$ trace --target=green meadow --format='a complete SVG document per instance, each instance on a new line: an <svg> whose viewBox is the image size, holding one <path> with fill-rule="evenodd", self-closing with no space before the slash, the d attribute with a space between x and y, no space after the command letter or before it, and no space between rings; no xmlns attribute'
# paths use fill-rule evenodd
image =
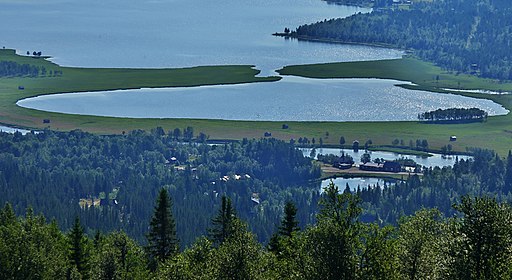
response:
<svg viewBox="0 0 512 280"><path fill-rule="evenodd" d="M205 85L279 81L280 77L255 77L260 72L249 65L233 66L205 66L176 69L146 69L86 68L62 67L45 59L16 55L13 50L0 50L0 61L14 61L21 64L30 64L45 67L47 71L62 71L62 76L28 77L0 77L0 122L7 125L37 129L48 128L63 131L78 129L95 133L108 134L118 134L136 129L150 129L160 126L167 131L176 128L194 127L195 133L204 132L211 139L222 139L231 140L263 137L265 132L271 132L273 137L287 140L302 137L315 138L317 146L321 138L324 145L335 146L339 144L339 140L342 135L348 144L355 140L364 143L370 138L373 142L372 146L390 146L394 139L402 140L406 146L417 139L427 139L430 150L439 150L443 145L451 144L454 151L464 152L469 147L478 147L494 149L504 156L512 146L512 119L511 115L490 117L483 123L449 124L424 124L416 122L275 122L209 120L193 119L144 119L103 117L52 113L18 107L15 103L21 99L42 95L59 93L161 87L185 87ZM410 88L450 93L442 88L468 89L483 89L497 91L512 91L512 84L465 75L459 75L447 72L431 64L412 58L404 58L392 60L288 66L278 71L282 75L294 75L315 78L379 78L392 79L414 83L402 86ZM470 97L490 99L512 110L512 95L486 95L463 92L451 92ZM450 135L457 135L457 142L449 142ZM281 129L284 123L288 125L288 129ZM51 123L43 123L43 119L49 119ZM23 91L17 88L23 86Z"/></svg>

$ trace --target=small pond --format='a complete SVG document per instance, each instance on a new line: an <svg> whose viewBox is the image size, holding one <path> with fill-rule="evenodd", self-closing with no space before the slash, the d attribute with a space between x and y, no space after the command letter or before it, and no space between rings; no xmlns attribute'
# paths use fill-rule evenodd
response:
<svg viewBox="0 0 512 280"><path fill-rule="evenodd" d="M440 154L430 153L434 156L425 157L410 155L379 151L369 151L372 160L378 158L382 158L385 160L393 160L401 158L408 158L413 160L417 163L425 167L444 166L452 166L458 158L467 160L472 156L460 155L444 156ZM342 152L349 155L353 158L356 163L360 162L361 156L365 153L364 149L360 149L357 153L350 149L326 148L316 148L316 154L329 154L340 155ZM311 148L302 148L303 153L305 156L309 156L311 152Z"/></svg>
<svg viewBox="0 0 512 280"><path fill-rule="evenodd" d="M381 188L385 185L393 184L397 181L388 179L374 178L360 177L348 178L344 178L341 177L339 178L322 180L321 185L321 190L328 186L331 179L341 192L345 190L347 183L351 191L357 190L358 185L361 189L366 188L369 186L373 187L378 184Z"/></svg>

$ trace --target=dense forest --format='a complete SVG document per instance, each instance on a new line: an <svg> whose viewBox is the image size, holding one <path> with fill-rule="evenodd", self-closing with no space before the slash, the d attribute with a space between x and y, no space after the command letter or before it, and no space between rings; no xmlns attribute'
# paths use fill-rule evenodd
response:
<svg viewBox="0 0 512 280"><path fill-rule="evenodd" d="M272 235L286 202L293 199L298 209L297 218L301 227L315 223L321 191L318 180L321 174L319 166L295 147L295 143L267 138L213 145L202 143L206 138L202 133L195 135L192 127L165 132L160 127L149 132L133 131L123 135L99 136L77 130L69 132L55 132L47 130L40 133L14 134L0 133L0 203L10 202L18 215L23 214L29 206L49 219L55 219L62 230L70 229L76 216L80 217L86 232L122 230L139 242L143 243L154 201L162 187L168 190L173 199L178 233L183 247L189 246L198 236L206 234L214 209L218 208L224 195L229 197L240 218L244 220L260 242L267 242ZM410 215L423 207L436 208L448 217L454 214L452 205L459 202L463 195L488 195L505 202L512 201L512 154L504 159L489 150L472 149L473 159L459 161L452 167L422 169L422 175L407 176L392 183L361 188L357 186L341 187L359 196L362 201L361 221L396 225L402 215ZM326 161L338 161L339 157L325 157Z"/></svg>
<svg viewBox="0 0 512 280"><path fill-rule="evenodd" d="M512 67L510 63L512 56L510 50L512 34L512 7L509 1L503 0L448 0L444 1L414 1L405 8L396 8L376 9L370 14L356 14L347 18L326 20L313 24L309 24L298 27L295 31L291 31L290 36L307 39L318 39L335 40L340 42L374 44L411 50L421 58L435 63L446 69L458 72L475 74L484 77L508 80L512 79Z"/></svg>
<svg viewBox="0 0 512 280"><path fill-rule="evenodd" d="M165 189L160 189L147 234L147 246L141 246L120 230L106 234L97 231L93 236L86 235L79 219L74 220L72 228L63 234L55 221L48 224L43 215L36 215L29 208L24 217L17 217L9 204L0 210L0 279L253 279L441 279L509 279L512 275L512 253L510 246L512 239L512 208L489 197L464 197L453 207L457 214L448 218L435 209L422 209L410 216L403 216L396 227L391 226L381 227L374 223L360 222L361 210L359 196L346 192L342 194L334 184L330 184L324 191L320 200L316 224L300 229L296 216L298 209L290 200L286 205L269 244L261 244L238 216L229 199L224 197L209 226L210 234L200 237L189 248L179 250L179 238L176 234L176 216L171 209L172 201Z"/></svg>
<svg viewBox="0 0 512 280"><path fill-rule="evenodd" d="M55 218L63 229L69 228L78 214L87 230L96 229L107 231L122 229L131 236L141 241L148 226L147 221L152 209L151 204L160 188L168 188L175 201L179 226L178 231L185 245L190 244L199 234L204 234L212 211L220 201L220 195L229 194L241 217L251 224L251 229L263 240L268 240L286 199L297 197L297 205L306 210L300 214L301 224L311 223L318 198L318 187L309 185L309 180L319 178L321 170L292 145L275 139L246 140L228 144L210 145L189 141L193 140L202 141L206 136L200 132L196 137L192 127L176 129L167 133L160 128L150 132L136 131L116 136L99 136L77 130L65 133L54 132L47 130L40 133L16 134L0 133L0 203L11 202L16 213L22 213L31 205L35 211L44 213L47 218Z"/></svg>

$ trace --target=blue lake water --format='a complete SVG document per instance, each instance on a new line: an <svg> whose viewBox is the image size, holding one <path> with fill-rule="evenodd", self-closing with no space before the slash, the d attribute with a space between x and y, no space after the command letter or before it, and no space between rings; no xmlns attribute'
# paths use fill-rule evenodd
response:
<svg viewBox="0 0 512 280"><path fill-rule="evenodd" d="M353 191L357 190L357 187L363 188L374 187L378 185L382 188L385 184L387 185L394 184L395 181L392 181L379 178L356 177L354 178L343 178L339 178L331 179L323 180L320 186L322 190L330 184L331 180L337 186L340 191L344 191L348 183L349 189Z"/></svg>
<svg viewBox="0 0 512 280"><path fill-rule="evenodd" d="M255 65L267 75L285 65L323 62L380 59L400 57L401 51L363 46L324 44L290 40L272 36L273 32L282 32L285 27L294 28L302 24L338 17L343 17L360 12L369 12L370 9L327 4L319 0L218 0L214 1L194 0L90 0L86 1L66 0L0 0L0 24L2 28L1 45L18 49L20 53L37 50L53 57L54 62L68 66L102 67L178 67L204 65L246 64Z"/></svg>
<svg viewBox="0 0 512 280"><path fill-rule="evenodd" d="M369 151L372 160L377 158L381 158L385 160L393 160L401 158L412 159L417 163L425 167L446 166L451 166L458 160L464 159L466 160L472 157L470 156L460 155L452 156L444 156L440 154L430 153L433 155L429 157L425 157L410 155L389 152L379 151ZM328 154L340 155L342 152L351 156L354 160L354 162L359 163L361 156L366 152L362 149L355 153L352 149L323 148L316 148L316 155L321 154L327 155ZM302 148L301 150L305 156L310 156L311 150L310 148Z"/></svg>
<svg viewBox="0 0 512 280"><path fill-rule="evenodd" d="M145 118L178 118L279 121L395 121L416 120L418 114L440 108L467 107L480 107L491 115L507 114L507 110L492 101L476 99L454 95L409 90L394 86L398 82L390 80L366 79L319 80L294 77L285 77L282 81L271 83L257 83L237 85L210 86L187 88L148 89L84 93L73 93L42 96L19 101L19 106L47 111L76 114L122 117Z"/></svg>
<svg viewBox="0 0 512 280"><path fill-rule="evenodd" d="M2 28L0 46L18 49L19 53L42 51L44 55L52 55L55 62L68 66L93 67L144 67L155 68L205 65L250 64L263 71L260 75L275 75L274 71L286 65L341 61L375 60L397 58L403 55L401 51L367 46L345 45L289 40L272 36L273 32L325 19L348 16L355 13L370 12L370 9L327 4L324 0L224 0L212 1L190 0L94 0L86 1L64 0L0 0L0 24ZM494 115L508 112L493 102L455 96L414 91L393 87L394 81L370 80L316 80L287 77L281 81L273 83L244 85L203 87L184 89L169 89L73 94L43 97L19 102L20 106L50 111L103 116L167 118L201 118L243 120L360 121L383 120L414 120L418 113L439 108L458 107L479 107Z"/></svg>

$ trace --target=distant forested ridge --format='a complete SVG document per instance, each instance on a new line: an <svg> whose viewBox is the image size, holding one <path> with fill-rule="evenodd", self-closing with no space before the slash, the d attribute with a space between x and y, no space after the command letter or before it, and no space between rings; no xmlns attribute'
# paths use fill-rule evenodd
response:
<svg viewBox="0 0 512 280"><path fill-rule="evenodd" d="M291 32L289 36L307 39L317 39L334 40L339 42L373 44L411 50L419 57L452 71L473 74L488 78L495 78L503 80L512 80L512 54L510 50L512 43L512 6L508 0L447 0L445 1L414 1L404 9L394 8L376 9L370 14L356 14L347 18L326 20L312 24L303 25Z"/></svg>

